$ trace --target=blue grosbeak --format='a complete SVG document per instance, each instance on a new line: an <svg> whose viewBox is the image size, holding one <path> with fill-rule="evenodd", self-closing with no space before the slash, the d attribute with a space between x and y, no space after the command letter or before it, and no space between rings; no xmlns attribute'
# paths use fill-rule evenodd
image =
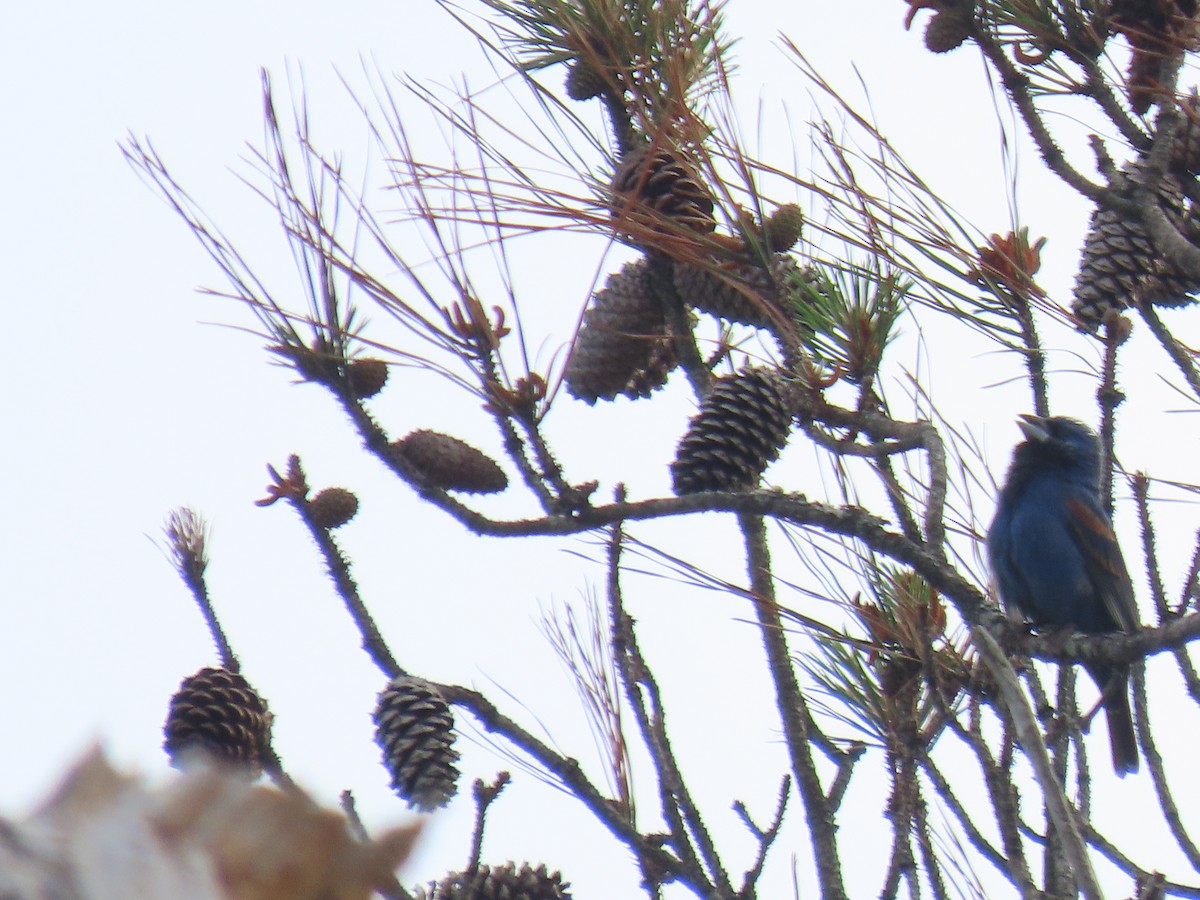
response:
<svg viewBox="0 0 1200 900"><path fill-rule="evenodd" d="M987 538L989 559L1000 598L1008 609L1017 611L1037 626L1072 629L1086 633L1133 631L1139 627L1131 582L1110 521L1101 504L1099 493L1101 445L1095 433L1078 421L1062 417L1042 418L1025 414L1019 425L1027 440L1017 445ZM1119 776L1137 770L1139 759L1128 695L1129 666L1092 663L1085 667L1100 689L1107 718L1114 768Z"/></svg>

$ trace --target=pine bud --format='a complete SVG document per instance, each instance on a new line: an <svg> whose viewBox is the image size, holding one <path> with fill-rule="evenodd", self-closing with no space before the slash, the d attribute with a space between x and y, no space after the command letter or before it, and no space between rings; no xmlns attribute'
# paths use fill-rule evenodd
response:
<svg viewBox="0 0 1200 900"><path fill-rule="evenodd" d="M768 249L775 253L784 253L792 248L799 240L802 233L804 218L801 208L796 204L790 203L779 206L767 219L763 225L764 237Z"/></svg>

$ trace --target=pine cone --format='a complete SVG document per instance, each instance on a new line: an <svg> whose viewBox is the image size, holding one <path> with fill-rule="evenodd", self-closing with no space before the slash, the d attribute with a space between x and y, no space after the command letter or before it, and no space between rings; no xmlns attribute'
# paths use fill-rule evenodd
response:
<svg viewBox="0 0 1200 900"><path fill-rule="evenodd" d="M1183 305L1194 301L1190 295L1200 290L1200 282L1175 266L1158 250L1140 222L1112 209L1098 208L1093 214L1074 291L1073 311L1082 330L1095 331L1108 312L1146 303L1169 306ZM1200 245L1200 215L1184 193L1184 175L1168 173L1159 185L1156 193L1161 208L1169 221L1190 241ZM1118 191L1129 188L1143 166L1135 162L1113 184Z"/></svg>
<svg viewBox="0 0 1200 900"><path fill-rule="evenodd" d="M1164 96L1161 84L1164 67L1176 64L1185 52L1200 49L1200 25L1197 21L1198 6L1195 0L1112 0L1109 22L1112 29L1126 36L1131 52L1126 82L1131 109L1142 116Z"/></svg>
<svg viewBox="0 0 1200 900"><path fill-rule="evenodd" d="M675 493L680 496L706 491L737 491L755 487L768 464L776 458L789 437L793 418L786 377L776 370L751 367L737 374L716 380L680 443L671 467Z"/></svg>
<svg viewBox="0 0 1200 900"><path fill-rule="evenodd" d="M164 748L175 767L183 767L200 755L231 764L255 778L261 773L265 752L269 746L272 718L265 702L240 674L224 668L203 668L183 681L171 700L164 731Z"/></svg>
<svg viewBox="0 0 1200 900"><path fill-rule="evenodd" d="M320 527L326 530L336 529L350 521L357 512L359 504L357 497L348 490L338 487L321 490L309 503L309 512L314 522Z"/></svg>
<svg viewBox="0 0 1200 900"><path fill-rule="evenodd" d="M441 489L473 493L496 493L508 487L507 477L498 464L479 450L457 438L423 428L389 444L389 450L393 457L402 459L419 471L426 480Z"/></svg>
<svg viewBox="0 0 1200 900"><path fill-rule="evenodd" d="M613 214L620 236L636 246L645 245L647 234L678 235L679 231L671 228L671 223L699 234L709 234L715 230L714 201L697 172L676 154L662 147L651 144L632 151L623 158L615 171L612 182Z"/></svg>
<svg viewBox="0 0 1200 900"><path fill-rule="evenodd" d="M647 261L640 260L627 264L617 273L609 276L604 287L594 295L576 337L564 374L567 390L577 398L593 405L598 399L611 400L622 394L631 398L645 397L664 385L677 360L661 302L653 295Z"/></svg>
<svg viewBox="0 0 1200 900"><path fill-rule="evenodd" d="M386 384L389 373L389 365L382 360L373 358L357 358L347 363L347 376L352 395L358 399L367 399L378 394Z"/></svg>
<svg viewBox="0 0 1200 900"><path fill-rule="evenodd" d="M804 220L803 212L798 204L788 203L777 207L763 224L764 239L768 249L774 253L784 253L794 247L802 235Z"/></svg>
<svg viewBox="0 0 1200 900"><path fill-rule="evenodd" d="M578 59L568 69L565 86L568 97L573 100L582 101L601 96L606 88L604 77L591 65Z"/></svg>
<svg viewBox="0 0 1200 900"><path fill-rule="evenodd" d="M515 863L509 862L499 866L481 865L472 870L451 874L435 884L431 883L428 891L419 887L414 893L417 900L570 900L569 883L563 882L560 872L548 873L546 865L540 865L535 869L524 863L518 869Z"/></svg>
<svg viewBox="0 0 1200 900"><path fill-rule="evenodd" d="M392 789L411 806L427 813L446 805L457 792L458 769L454 765L460 755L452 746L455 737L452 712L434 686L420 679L400 675L380 694L373 717L376 727L375 741L383 751L383 764L390 774Z"/></svg>
<svg viewBox="0 0 1200 900"><path fill-rule="evenodd" d="M768 272L758 265L745 264L734 271L715 271L711 268L684 262L676 262L674 270L675 286L684 302L704 312L732 322L759 328L771 328L776 321L768 314L771 308L786 316L783 299L789 277L800 268L790 255L777 254L772 258ZM748 293L760 298L757 303Z"/></svg>
<svg viewBox="0 0 1200 900"><path fill-rule="evenodd" d="M946 53L962 45L971 36L971 24L970 13L955 9L945 9L938 12L930 19L924 34L924 41L927 49L936 54Z"/></svg>

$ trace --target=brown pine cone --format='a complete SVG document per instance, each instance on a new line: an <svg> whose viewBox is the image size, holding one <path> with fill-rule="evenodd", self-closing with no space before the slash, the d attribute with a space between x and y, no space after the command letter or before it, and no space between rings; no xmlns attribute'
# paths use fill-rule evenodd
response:
<svg viewBox="0 0 1200 900"><path fill-rule="evenodd" d="M601 96L606 88L604 77L590 64L581 60L577 60L569 66L565 83L566 93L572 100L583 101Z"/></svg>
<svg viewBox="0 0 1200 900"><path fill-rule="evenodd" d="M681 230L710 235L715 230L714 201L698 172L678 154L660 146L649 144L629 152L617 167L612 180L612 211L618 235L636 246L646 246L654 235L678 235Z"/></svg>
<svg viewBox="0 0 1200 900"><path fill-rule="evenodd" d="M455 764L460 754L452 747L455 736L453 716L447 704L434 686L420 679L409 676L398 676L379 696L373 718L376 725L375 740L383 752L383 764L391 776L393 790L412 807L427 812L445 806L456 793L459 772Z"/></svg>
<svg viewBox="0 0 1200 900"><path fill-rule="evenodd" d="M674 491L679 496L706 491L740 491L755 487L769 463L775 460L790 435L793 417L787 378L776 369L752 368L733 375L716 380L678 446L675 460L671 465Z"/></svg>
<svg viewBox="0 0 1200 900"><path fill-rule="evenodd" d="M174 766L181 768L203 757L231 764L254 778L260 775L270 741L272 717L265 702L240 674L224 668L203 668L183 681L171 700L164 731L164 748Z"/></svg>
<svg viewBox="0 0 1200 900"><path fill-rule="evenodd" d="M926 27L924 39L927 49L936 54L946 53L962 45L971 36L971 20L969 15L964 15L956 10L939 11L933 16Z"/></svg>
<svg viewBox="0 0 1200 900"><path fill-rule="evenodd" d="M564 377L568 392L591 405L599 399L611 400L620 395L636 398L646 396L664 385L677 360L661 301L653 294L647 261L643 259L627 264L618 272L609 276L604 287L594 295L585 314L567 362Z"/></svg>
<svg viewBox="0 0 1200 900"><path fill-rule="evenodd" d="M1176 64L1185 52L1200 49L1200 25L1197 21L1199 10L1196 0L1112 0L1109 21L1112 30L1124 35L1129 43L1131 54L1126 83L1131 108L1140 115L1146 114L1154 104L1165 98L1160 83L1166 67Z"/></svg>
<svg viewBox="0 0 1200 900"><path fill-rule="evenodd" d="M358 511L359 502L356 496L347 489L335 487L322 490L309 502L309 512L315 524L326 530L336 529L350 521Z"/></svg>
<svg viewBox="0 0 1200 900"><path fill-rule="evenodd" d="M388 451L396 458L401 458L416 469L430 483L439 488L467 493L496 493L508 487L507 476L497 463L481 451L457 438L427 429L411 432L404 438L391 443Z"/></svg>
<svg viewBox="0 0 1200 900"><path fill-rule="evenodd" d="M385 361L374 358L357 358L347 363L347 377L351 392L356 399L368 399L378 394L386 384L389 373L389 366Z"/></svg>
<svg viewBox="0 0 1200 900"><path fill-rule="evenodd" d="M545 865L539 865L536 869L524 863L518 869L515 863L509 862L499 866L481 865L469 871L450 874L439 882L430 884L429 889L419 888L415 893L417 900L570 900L569 883L563 882L560 872L549 873Z"/></svg>
<svg viewBox="0 0 1200 900"><path fill-rule="evenodd" d="M1144 303L1168 306L1183 305L1194 301L1192 294L1200 290L1200 281L1174 265L1154 244L1141 222L1113 209L1098 208L1092 216L1074 292L1073 311L1081 330L1096 331L1110 311L1118 311ZM1200 245L1200 214L1185 194L1183 174L1168 173L1157 188L1156 197L1166 217L1191 243ZM1130 187L1143 166L1135 162L1113 183L1117 190Z"/></svg>

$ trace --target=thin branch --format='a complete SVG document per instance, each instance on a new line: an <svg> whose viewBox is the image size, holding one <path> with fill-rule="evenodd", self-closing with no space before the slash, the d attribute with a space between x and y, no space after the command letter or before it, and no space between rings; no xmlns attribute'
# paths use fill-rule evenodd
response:
<svg viewBox="0 0 1200 900"><path fill-rule="evenodd" d="M706 891L716 897L728 898L733 896L733 889L713 843L683 778L668 738L660 692L637 642L632 619L625 611L620 581L620 558L623 547L623 530L619 523L611 529L608 556L608 597L610 606L613 653L644 741L654 761L663 815L673 835L672 843L682 863L691 873L694 881L708 881L704 874L705 866L715 884L710 884ZM642 860L643 872L658 871ZM702 868L700 856L705 860Z"/></svg>
<svg viewBox="0 0 1200 900"><path fill-rule="evenodd" d="M1115 456L1116 410L1126 397L1117 386L1118 349L1129 334L1129 323L1121 316L1112 316L1104 323L1104 336L1105 351L1101 383L1097 390L1097 397L1100 408L1100 435L1102 447L1101 474L1100 482L1102 506L1111 518L1113 514L1113 472Z"/></svg>
<svg viewBox="0 0 1200 900"><path fill-rule="evenodd" d="M740 800L734 804L734 809L759 844L754 864L744 874L741 888L738 893L739 898L752 898L756 896L756 886L764 867L767 855L781 829L791 789L791 777L785 775L781 782L776 809L771 824L764 829L755 824L744 804Z"/></svg>
<svg viewBox="0 0 1200 900"><path fill-rule="evenodd" d="M1031 763L1045 800L1048 817L1052 821L1078 888L1088 900L1103 900L1103 894L1096 879L1076 817L1054 772L1033 713L1005 654L989 633L978 629L973 632L975 644L995 681L1006 709L1011 717L1019 741Z"/></svg>
<svg viewBox="0 0 1200 900"><path fill-rule="evenodd" d="M209 562L207 554L208 525L194 510L184 507L172 511L169 515L165 531L173 562L181 577L189 589L202 614L209 632L216 646L222 667L232 672L240 672L240 664L226 636L213 607L206 583L205 572Z"/></svg>
<svg viewBox="0 0 1200 900"><path fill-rule="evenodd" d="M471 843L471 848L466 871L475 871L480 864L487 811L511 781L509 772L503 771L498 773L493 782L488 786L481 778L474 781L473 794L476 806L476 811Z"/></svg>
<svg viewBox="0 0 1200 900"><path fill-rule="evenodd" d="M1174 840L1194 869L1200 869L1200 850L1188 832L1169 784L1161 755L1156 744L1150 724L1145 685L1145 665L1138 664L1132 667L1133 700L1139 747L1149 770L1160 810Z"/></svg>
<svg viewBox="0 0 1200 900"><path fill-rule="evenodd" d="M294 455L289 458L287 474L282 480L272 467L270 471L276 476L272 491L275 497L285 497L297 511L317 546L326 564L328 574L360 634L362 647L381 671L390 679L405 674L390 650L360 595L348 562L329 529L315 521L307 495L308 490L299 458ZM260 501L264 506L269 501Z"/></svg>
<svg viewBox="0 0 1200 900"><path fill-rule="evenodd" d="M609 831L640 858L650 861L669 879L678 878L699 894L704 894L709 885L691 879L679 860L658 843L640 834L633 825L587 778L577 760L559 754L499 710L491 701L475 690L456 685L436 684L447 703L467 710L489 731L503 736L534 759L546 772L557 778L564 787L593 813Z"/></svg>
<svg viewBox="0 0 1200 900"><path fill-rule="evenodd" d="M762 517L750 514L740 514L739 525L745 541L748 568L759 627L776 693L776 705L783 724L784 733L812 841L816 866L823 897L835 900L847 897L843 883L834 820L812 756L812 732L816 729L797 681L776 600L765 527Z"/></svg>
<svg viewBox="0 0 1200 900"><path fill-rule="evenodd" d="M1161 622L1171 618L1157 555L1155 531L1149 507L1149 492L1150 478L1143 473L1137 473L1130 479L1141 531L1143 557L1157 621Z"/></svg>

